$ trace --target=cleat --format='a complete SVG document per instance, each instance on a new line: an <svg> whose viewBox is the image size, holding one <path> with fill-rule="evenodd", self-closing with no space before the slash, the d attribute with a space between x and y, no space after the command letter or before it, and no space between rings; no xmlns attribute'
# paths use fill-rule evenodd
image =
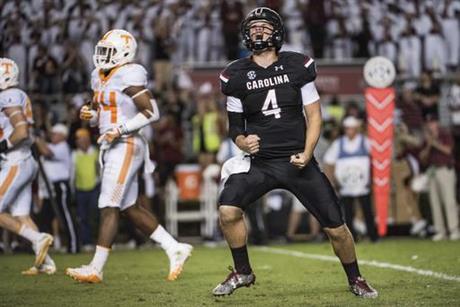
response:
<svg viewBox="0 0 460 307"><path fill-rule="evenodd" d="M183 243L179 243L176 248L166 251L170 262L170 270L167 279L168 281L172 281L176 280L183 271L183 267L186 261L190 258L192 250L193 250L193 246Z"/></svg>
<svg viewBox="0 0 460 307"><path fill-rule="evenodd" d="M235 271L230 265L229 267L230 273L225 280L213 289L212 294L215 296L219 296L230 295L237 289L241 287L249 287L255 283L256 277L252 271L249 275L244 274L240 274Z"/></svg>
<svg viewBox="0 0 460 307"><path fill-rule="evenodd" d="M350 291L357 296L364 298L376 298L378 297L378 293L375 289L370 286L364 278L360 277L357 277L350 285Z"/></svg>
<svg viewBox="0 0 460 307"><path fill-rule="evenodd" d="M103 273L98 271L93 267L88 265L84 265L78 268L67 268L65 272L66 274L75 280L81 283L101 283L103 279Z"/></svg>
<svg viewBox="0 0 460 307"><path fill-rule="evenodd" d="M37 268L38 267L33 266L30 268L26 270L21 272L22 275L27 276L34 276L40 274L54 275L57 269L53 261L52 263L44 263Z"/></svg>
<svg viewBox="0 0 460 307"><path fill-rule="evenodd" d="M34 242L35 247L34 249L36 252L36 256L34 266L36 267L40 267L40 266L43 262L44 261L50 246L53 242L53 236L50 236L52 235L43 232L40 238L37 242Z"/></svg>
<svg viewBox="0 0 460 307"><path fill-rule="evenodd" d="M38 271L37 267L33 266L28 269L21 272L22 275L27 276L35 276L39 274L39 269Z"/></svg>

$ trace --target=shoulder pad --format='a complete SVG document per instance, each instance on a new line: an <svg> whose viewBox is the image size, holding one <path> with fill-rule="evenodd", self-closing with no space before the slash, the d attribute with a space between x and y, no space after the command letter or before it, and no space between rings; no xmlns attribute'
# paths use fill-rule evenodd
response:
<svg viewBox="0 0 460 307"><path fill-rule="evenodd" d="M238 97L238 77L241 72L245 67L247 63L247 58L242 58L244 59L239 59L232 62L228 64L226 68L221 72L219 76L221 85L221 90L224 95L229 96L233 96Z"/></svg>
<svg viewBox="0 0 460 307"><path fill-rule="evenodd" d="M28 96L22 90L15 88L11 88L5 90L0 93L0 110L3 110L4 108L18 106L23 106L25 99Z"/></svg>
<svg viewBox="0 0 460 307"><path fill-rule="evenodd" d="M282 53L281 51L280 56L284 57L286 62L294 67L295 67L296 80L298 81L300 88L307 83L314 81L316 78L316 65L314 60L308 56L301 53L295 52L287 51Z"/></svg>
<svg viewBox="0 0 460 307"><path fill-rule="evenodd" d="M147 73L143 66L142 66L138 64L128 64L123 66L120 70L121 75L122 79L122 88L124 89L131 86L142 86L146 87L147 85Z"/></svg>

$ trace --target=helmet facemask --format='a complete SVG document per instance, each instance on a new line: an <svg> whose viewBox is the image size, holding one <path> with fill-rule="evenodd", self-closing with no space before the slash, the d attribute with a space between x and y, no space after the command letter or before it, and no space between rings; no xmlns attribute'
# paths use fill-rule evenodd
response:
<svg viewBox="0 0 460 307"><path fill-rule="evenodd" d="M274 47L272 41L272 37L274 29L272 24L264 20L254 20L247 25L247 31L251 41L252 45L253 51L263 51L269 48ZM264 38L265 35L265 40Z"/></svg>
<svg viewBox="0 0 460 307"><path fill-rule="evenodd" d="M284 38L284 27L283 22L279 14L272 10L271 9L262 7L263 8L258 8L251 11L241 25L241 33L243 37L243 42L246 47L253 52L264 51L268 48L275 48L277 52L282 46ZM262 32L269 35L267 39L261 39L257 37L254 40L251 34L251 30L256 23L260 25L265 22L265 26Z"/></svg>
<svg viewBox="0 0 460 307"><path fill-rule="evenodd" d="M114 45L108 42L99 42L95 48L95 53L93 59L95 66L100 69L106 70L111 69L121 64L118 58L119 53Z"/></svg>

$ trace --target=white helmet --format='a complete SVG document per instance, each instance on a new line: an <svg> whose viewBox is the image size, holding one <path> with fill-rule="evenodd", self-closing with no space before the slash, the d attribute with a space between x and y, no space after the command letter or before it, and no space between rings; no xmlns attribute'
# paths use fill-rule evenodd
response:
<svg viewBox="0 0 460 307"><path fill-rule="evenodd" d="M96 67L99 69L107 70L130 62L134 59L136 53L137 45L136 41L133 35L127 31L119 29L109 31L105 34L95 47L95 51L93 57L93 61Z"/></svg>
<svg viewBox="0 0 460 307"><path fill-rule="evenodd" d="M18 85L18 81L19 71L17 64L12 60L7 58L0 58L0 88L1 90L5 90L7 88Z"/></svg>

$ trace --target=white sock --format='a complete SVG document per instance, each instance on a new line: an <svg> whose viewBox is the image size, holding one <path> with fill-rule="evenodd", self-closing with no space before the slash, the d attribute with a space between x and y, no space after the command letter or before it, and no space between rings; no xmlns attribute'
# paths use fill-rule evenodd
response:
<svg viewBox="0 0 460 307"><path fill-rule="evenodd" d="M97 244L95 253L90 265L97 269L101 273L109 255L110 249L98 245Z"/></svg>
<svg viewBox="0 0 460 307"><path fill-rule="evenodd" d="M31 242L33 243L39 240L42 234L29 227L24 224L23 224L19 232L19 235L25 238Z"/></svg>
<svg viewBox="0 0 460 307"><path fill-rule="evenodd" d="M47 254L43 263L45 264L52 265L54 264L54 262L48 254Z"/></svg>
<svg viewBox="0 0 460 307"><path fill-rule="evenodd" d="M173 248L179 243L160 225L158 225L154 232L151 234L150 238L161 245L162 249L167 250L171 248Z"/></svg>

